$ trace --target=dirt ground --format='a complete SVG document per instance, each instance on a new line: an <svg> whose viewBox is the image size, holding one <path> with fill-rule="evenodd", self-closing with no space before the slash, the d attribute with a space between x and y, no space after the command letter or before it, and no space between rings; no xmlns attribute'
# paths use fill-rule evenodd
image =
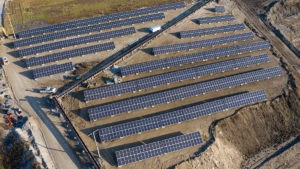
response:
<svg viewBox="0 0 300 169"><path fill-rule="evenodd" d="M283 36L287 39L299 50L300 50L300 2L296 0L282 0L274 4L274 5L268 12L267 16L270 23L283 34Z"/></svg>
<svg viewBox="0 0 300 169"><path fill-rule="evenodd" d="M191 64L181 66L163 70L158 70L137 75L128 76L120 79L122 81L127 81L139 78L187 68L245 56L268 53L271 63L257 65L246 68L220 73L210 76L205 76L198 79L185 81L168 85L159 86L153 89L147 89L140 92L124 94L107 98L102 100L91 101L87 103L82 101L82 91L86 89L82 87L77 88L67 96L62 99L63 106L67 111L72 123L77 127L82 138L87 144L90 150L96 154L96 147L93 139L89 135L98 128L104 125L109 125L136 118L141 118L146 115L158 113L182 106L200 102L210 99L228 95L244 91L251 91L263 89L267 92L268 99L272 99L279 95L286 85L287 79L286 72L280 77L274 79L266 80L243 86L223 90L216 92L210 92L205 95L197 96L178 101L174 101L169 104L158 105L154 107L141 110L136 110L129 114L124 114L109 118L102 119L95 122L89 122L87 118L86 111L87 107L132 97L163 90L216 78L248 71L260 68L266 68L279 65L279 60L273 55L272 51L266 50L258 51L217 59ZM187 133L199 130L205 143L199 146L192 147L184 150L130 164L122 167L123 168L166 168L174 166L180 162L186 160L196 152L198 152L200 147L206 146L210 137L208 129L213 121L231 115L236 109L226 111L179 124L156 130L145 132L141 134L129 136L124 138L104 143L98 143L101 150L102 160L106 168L116 168L115 163L114 151L140 144L150 139L152 140L169 135L176 135L176 133ZM211 35L207 36L183 39L179 39L173 34L181 30L187 30L211 27L239 23L243 23L244 15L237 15L238 11L234 11L237 20L232 22L211 24L207 25L198 25L191 20L201 17L214 15L209 9L215 6L214 2L210 4L199 10L197 12L168 30L145 46L141 49L136 51L132 56L119 63L118 66L129 65L146 61L177 56L184 54L198 52L223 47L235 45L237 43L232 43L220 46L212 47L207 48L161 55L157 56L153 56L148 52L151 47L169 44L180 43L218 37L252 31L250 29L222 34ZM102 77L112 76L109 70L101 73L89 81L96 82L96 87L104 85L102 81ZM257 36L255 39L239 43L247 43L255 41L262 41ZM232 11L229 7L226 11ZM239 156L239 152L235 155Z"/></svg>

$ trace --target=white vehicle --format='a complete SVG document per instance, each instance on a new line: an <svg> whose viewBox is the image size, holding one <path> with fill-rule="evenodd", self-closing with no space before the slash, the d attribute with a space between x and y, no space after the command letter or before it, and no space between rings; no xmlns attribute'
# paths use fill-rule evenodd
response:
<svg viewBox="0 0 300 169"><path fill-rule="evenodd" d="M153 33L157 31L161 30L161 26L157 25L155 26L153 26L149 28L150 32Z"/></svg>
<svg viewBox="0 0 300 169"><path fill-rule="evenodd" d="M57 92L57 89L55 88L50 87L46 87L45 89L40 90L40 93L49 93L53 94Z"/></svg>

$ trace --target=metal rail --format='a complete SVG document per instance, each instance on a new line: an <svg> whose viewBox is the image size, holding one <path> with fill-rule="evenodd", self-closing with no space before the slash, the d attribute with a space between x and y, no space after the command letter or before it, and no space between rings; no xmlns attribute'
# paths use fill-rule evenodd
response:
<svg viewBox="0 0 300 169"><path fill-rule="evenodd" d="M96 160L88 149L86 145L83 141L79 135L79 134L76 130L72 124L70 120L67 116L66 113L63 108L59 102L56 97L53 97L52 99L55 104L57 108L59 108L61 113L65 119L66 121L69 125L75 134L78 139L78 140L83 147L84 150L87 154L89 158L95 167L100 168L101 168L101 164Z"/></svg>
<svg viewBox="0 0 300 169"><path fill-rule="evenodd" d="M102 167L100 163L96 160L88 149L86 145L81 138L68 117L62 106L59 102L58 99L66 94L86 80L115 63L117 61L121 59L128 54L138 48L145 44L172 26L176 24L187 17L206 4L213 0L204 0L199 2L198 2L190 8L171 21L162 26L161 30L145 36L140 39L134 43L124 48L106 59L90 70L90 71L83 75L82 79L80 81L76 81L68 84L59 89L59 93L55 95L56 96L52 98L55 104L60 110L67 123L71 126L71 128L74 132L80 143L83 147L88 156L95 167L100 168Z"/></svg>
<svg viewBox="0 0 300 169"><path fill-rule="evenodd" d="M58 94L55 96L60 97L64 95L83 82L102 71L103 70L112 65L117 61L121 59L128 54L138 48L145 44L172 26L176 24L187 17L206 4L213 0L205 0L198 2L189 9L184 12L175 18L171 21L162 26L162 29L156 32L146 35L137 41L130 45L122 49L116 53L106 59L91 69L90 71L83 75L81 80L69 83L58 90Z"/></svg>

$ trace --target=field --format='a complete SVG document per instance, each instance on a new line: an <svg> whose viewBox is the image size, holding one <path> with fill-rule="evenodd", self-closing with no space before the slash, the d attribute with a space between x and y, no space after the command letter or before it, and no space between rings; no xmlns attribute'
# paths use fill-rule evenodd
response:
<svg viewBox="0 0 300 169"><path fill-rule="evenodd" d="M131 10L132 9L161 5L173 2L178 2L182 0L61 0L57 1L49 0L43 0L42 2L39 0L15 0L10 2L9 0L8 9L11 14L11 18L14 26L17 32L21 30L46 25L59 23L75 19L77 19L112 13ZM6 18L5 27L10 31L8 23Z"/></svg>

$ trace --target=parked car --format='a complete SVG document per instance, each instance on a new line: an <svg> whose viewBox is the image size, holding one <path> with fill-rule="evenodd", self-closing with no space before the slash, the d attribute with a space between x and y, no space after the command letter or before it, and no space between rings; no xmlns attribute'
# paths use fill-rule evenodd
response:
<svg viewBox="0 0 300 169"><path fill-rule="evenodd" d="M42 89L41 88L40 93L47 93L54 94L58 91L57 90L56 88L49 87L44 88L46 89Z"/></svg>

